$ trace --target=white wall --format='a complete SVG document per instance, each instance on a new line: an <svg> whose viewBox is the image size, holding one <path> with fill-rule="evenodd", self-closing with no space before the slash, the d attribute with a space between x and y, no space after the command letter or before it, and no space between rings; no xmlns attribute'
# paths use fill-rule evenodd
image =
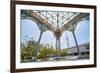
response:
<svg viewBox="0 0 100 73"><path fill-rule="evenodd" d="M10 0L0 0L0 73L10 73ZM59 72L66 73L99 73L100 71L100 56L99 58L100 54L100 48L99 44L100 42L100 38L98 38L97 43L98 43L97 46L98 44L97 49L97 56L98 54L97 59L98 62L97 63L97 68L92 68L76 69L60 70L47 71L35 72L33 73L61 73ZM99 30L100 32L100 0L33 0L36 1L49 2L53 2L66 3L70 3L81 4L96 5L97 5L97 25L98 37L100 37ZM32 73L34 72L29 72Z"/></svg>

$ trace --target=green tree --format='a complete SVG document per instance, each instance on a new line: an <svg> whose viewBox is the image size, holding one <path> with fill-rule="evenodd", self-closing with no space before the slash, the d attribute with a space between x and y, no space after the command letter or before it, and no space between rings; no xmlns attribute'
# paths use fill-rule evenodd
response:
<svg viewBox="0 0 100 73"><path fill-rule="evenodd" d="M40 49L38 56L38 59L42 59L46 60L50 57L55 54L55 53L54 49L46 46L43 47L42 45L41 51Z"/></svg>
<svg viewBox="0 0 100 73"><path fill-rule="evenodd" d="M28 41L26 45L27 46L22 47L21 50L21 59L22 61L30 59L32 59L33 55L34 57L35 50L33 44L33 42L32 41Z"/></svg>
<svg viewBox="0 0 100 73"><path fill-rule="evenodd" d="M38 55L38 59L46 59L47 55L47 49L45 48L41 48L41 49Z"/></svg>
<svg viewBox="0 0 100 73"><path fill-rule="evenodd" d="M62 57L67 56L68 52L67 54L67 49L62 49L61 51L61 55Z"/></svg>

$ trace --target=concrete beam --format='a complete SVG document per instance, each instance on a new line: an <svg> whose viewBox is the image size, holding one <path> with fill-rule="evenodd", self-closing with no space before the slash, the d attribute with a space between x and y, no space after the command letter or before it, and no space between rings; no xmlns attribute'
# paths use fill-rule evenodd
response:
<svg viewBox="0 0 100 73"><path fill-rule="evenodd" d="M39 23L37 24L42 25L46 27L47 29L48 27L48 31L49 30L55 31L57 29L49 23L48 23L47 19L42 18L41 16L37 15L38 14L30 10L22 12L29 17L30 17L36 20L37 22L35 23Z"/></svg>
<svg viewBox="0 0 100 73"><path fill-rule="evenodd" d="M64 24L65 25L60 28L61 32L65 30L72 31L73 31L73 26L76 26L78 24L75 24L83 18L89 15L85 13L81 13L79 14L71 20L68 22Z"/></svg>

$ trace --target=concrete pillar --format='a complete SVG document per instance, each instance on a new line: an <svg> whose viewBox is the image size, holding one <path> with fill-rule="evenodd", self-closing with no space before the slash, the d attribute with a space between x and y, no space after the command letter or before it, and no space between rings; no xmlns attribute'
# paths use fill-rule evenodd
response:
<svg viewBox="0 0 100 73"><path fill-rule="evenodd" d="M79 58L81 54L80 53L77 41L74 30L72 32L74 39L76 46L78 54L78 56Z"/></svg>
<svg viewBox="0 0 100 73"><path fill-rule="evenodd" d="M35 60L37 60L37 59L39 48L40 41L43 33L43 31L41 31L40 34L39 39L36 46L35 51Z"/></svg>
<svg viewBox="0 0 100 73"><path fill-rule="evenodd" d="M61 47L60 38L61 33L59 29L57 29L54 33L54 34L56 38L56 46L55 44L56 48L56 58L59 57L60 57L60 53L59 52L61 51Z"/></svg>
<svg viewBox="0 0 100 73"><path fill-rule="evenodd" d="M60 44L61 46L60 42L60 38L56 38L56 56L59 57L60 55L60 53L59 52L61 51L61 47Z"/></svg>
<svg viewBox="0 0 100 73"><path fill-rule="evenodd" d="M66 37L67 45L68 49L70 47L69 44L69 40L67 35Z"/></svg>
<svg viewBox="0 0 100 73"><path fill-rule="evenodd" d="M43 24L37 24L38 27L40 31L40 34L39 39L36 46L35 51L35 60L37 60L38 53L39 49L39 46L43 32L45 32L48 28L47 27L42 25Z"/></svg>

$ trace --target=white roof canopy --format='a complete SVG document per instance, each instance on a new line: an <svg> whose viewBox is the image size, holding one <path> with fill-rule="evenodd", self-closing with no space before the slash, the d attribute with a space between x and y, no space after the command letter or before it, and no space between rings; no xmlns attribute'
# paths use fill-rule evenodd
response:
<svg viewBox="0 0 100 73"><path fill-rule="evenodd" d="M58 29L60 29L61 32L65 30L72 31L73 29L73 25L75 25L75 28L77 24L76 23L82 19L82 18L87 17L90 15L87 13L71 12L63 11L50 11L42 10L44 11L38 10L22 10L22 17L28 17L26 18L30 17L28 18L32 19L37 23L41 25L45 25L42 27L44 27L50 30L55 31Z"/></svg>

